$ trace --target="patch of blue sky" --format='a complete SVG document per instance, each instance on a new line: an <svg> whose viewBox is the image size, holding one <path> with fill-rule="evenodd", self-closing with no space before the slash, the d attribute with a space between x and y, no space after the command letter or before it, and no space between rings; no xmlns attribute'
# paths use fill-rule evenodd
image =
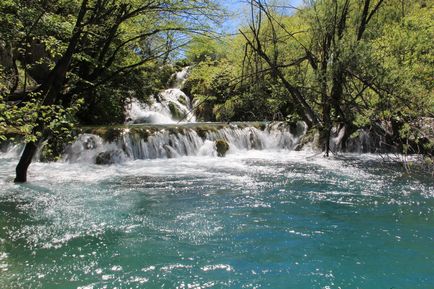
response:
<svg viewBox="0 0 434 289"><path fill-rule="evenodd" d="M249 14L249 0L219 0L220 4L227 10L230 15L224 22L221 28L223 33L236 33L239 27L248 22ZM295 10L290 7L298 7L302 5L304 1L302 0L279 0L274 2L280 7L282 7L282 10L286 11L286 13L291 13Z"/></svg>

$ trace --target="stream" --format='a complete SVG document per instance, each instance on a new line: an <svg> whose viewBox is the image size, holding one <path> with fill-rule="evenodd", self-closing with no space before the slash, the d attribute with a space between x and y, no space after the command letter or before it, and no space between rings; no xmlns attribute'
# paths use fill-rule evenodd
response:
<svg viewBox="0 0 434 289"><path fill-rule="evenodd" d="M108 128L85 128L76 141L66 149L61 161L48 163L35 161L30 167L27 184L13 184L14 171L21 150L21 146L9 146L0 153L0 288L83 289L110 288L312 288L421 289L434 288L434 181L430 174L408 174L398 163L388 160L397 156L381 154L339 153L327 158L308 145L300 146L301 139L307 132L303 122L291 125L280 123L198 123L191 112L192 102L179 88L187 72L176 73L176 83L146 105L133 99L127 110L126 125ZM366 151L369 138L363 134L361 141L356 143L354 151ZM224 157L218 157L218 141L228 147ZM172 115L175 107L178 115L188 116L177 119Z"/></svg>
<svg viewBox="0 0 434 289"><path fill-rule="evenodd" d="M434 282L434 228L434 186L430 175L408 176L398 165L386 163L377 155L344 154L328 159L308 151L270 150L251 150L231 153L224 158L209 156L189 156L167 159L132 160L108 166L100 166L90 163L35 163L30 167L29 184L15 185L12 181L16 158L3 154L0 163L0 288L430 288Z"/></svg>

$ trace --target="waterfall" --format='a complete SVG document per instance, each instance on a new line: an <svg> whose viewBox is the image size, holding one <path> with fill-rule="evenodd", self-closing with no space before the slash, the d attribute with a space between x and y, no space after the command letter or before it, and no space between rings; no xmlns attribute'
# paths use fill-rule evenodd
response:
<svg viewBox="0 0 434 289"><path fill-rule="evenodd" d="M155 124L167 124L191 122L196 122L196 118L192 112L192 100L181 90L188 75L189 67L185 67L182 71L173 74L170 82L172 83L171 87L161 92L155 96L150 96L149 103L142 103L133 97L125 107L127 123L132 124L148 123Z"/></svg>
<svg viewBox="0 0 434 289"><path fill-rule="evenodd" d="M252 122L248 123L237 122L233 123L198 123L146 124L105 127L94 127L82 128L76 141L66 146L63 156L63 161L73 163L85 163L110 164L139 159L153 159L176 158L188 156L201 156L218 157L217 143L223 141L228 147L227 154L240 154L249 150L287 151L294 150L321 150L318 146L312 145L318 141L311 131L307 135L307 125L303 122L292 124L281 122L268 123ZM366 153L399 153L398 149L390 144L384 136L367 129L360 129L347 140L345 152ZM0 159L18 158L23 149L23 144L1 143L0 148ZM343 129L336 129L332 131L330 140L331 148L335 151L342 151L342 145ZM35 160L39 160L39 154L36 154Z"/></svg>
<svg viewBox="0 0 434 289"><path fill-rule="evenodd" d="M24 148L24 145L21 143L15 144L17 143L7 142L0 142L0 159L18 158L21 154Z"/></svg>
<svg viewBox="0 0 434 289"><path fill-rule="evenodd" d="M63 160L71 162L95 162L101 164L108 164L120 162L127 160L144 159L171 158L186 156L217 156L216 141L225 141L229 146L228 154L248 150L292 150L296 148L300 139L305 133L307 128L305 124L300 122L294 128L284 123L262 124L221 124L217 123L213 124L179 125L152 126L146 125L104 129L95 129L83 134L71 145L67 148Z"/></svg>
<svg viewBox="0 0 434 289"><path fill-rule="evenodd" d="M174 84L172 88L182 88L188 76L188 75L190 68L188 65L187 67L185 67L180 71L175 73L172 77L173 80L174 78Z"/></svg>

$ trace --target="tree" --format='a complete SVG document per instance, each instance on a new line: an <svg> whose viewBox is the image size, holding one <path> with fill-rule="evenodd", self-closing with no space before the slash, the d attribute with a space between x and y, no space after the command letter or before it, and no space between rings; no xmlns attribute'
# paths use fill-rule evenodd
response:
<svg viewBox="0 0 434 289"><path fill-rule="evenodd" d="M350 73L359 65L357 61L360 48L364 41L364 36L370 23L383 4L382 0L373 3L369 0L359 2L348 0L329 0L311 1L305 9L301 11L299 16L307 22L307 33L310 39L309 43L304 43L296 37L297 31L291 31L282 21L273 7L263 0L250 0L252 19L248 31L240 31L244 36L249 47L257 55L262 58L288 91L296 105L297 112L310 126L314 125L320 128L326 154L329 155L329 142L331 129L334 122L338 121L344 124L347 129L344 139L353 132L353 95L347 91L348 83L352 77ZM299 83L285 73L288 67L301 66L308 62L309 66L303 67L307 74L307 70L312 70L314 77L307 83ZM278 54L291 42L298 46L301 53L289 63L283 63L284 59L280 58ZM311 93L320 94L319 100ZM263 35L265 28L270 31Z"/></svg>
<svg viewBox="0 0 434 289"><path fill-rule="evenodd" d="M6 99L10 105L12 100L18 103L21 108L32 102L37 103L32 112L35 117L30 133L33 137L28 141L16 169L16 182L25 182L28 168L38 147L50 134L45 116L41 108L62 106L65 111L83 102L82 110L95 107L106 92L107 86L118 89L123 87L119 83L119 79L127 79L144 67L161 59L167 60L171 52L187 43L189 39L178 37L180 41L171 41L176 38L173 33L183 35L205 30L208 19L217 15L208 12L216 6L210 1L196 1L155 0L139 1L134 0L122 1L89 0L71 1L66 3L48 0L31 3L21 0L10 0L2 8L2 13L10 16L17 24L9 23L18 31L23 33L21 38L12 36L8 44L19 52L20 63L24 72L23 89L17 90L15 84L11 87ZM39 47L42 52L37 58L34 54L35 47ZM50 26L61 25L61 29L50 29ZM29 78L34 85L29 87ZM119 102L115 107L123 107Z"/></svg>

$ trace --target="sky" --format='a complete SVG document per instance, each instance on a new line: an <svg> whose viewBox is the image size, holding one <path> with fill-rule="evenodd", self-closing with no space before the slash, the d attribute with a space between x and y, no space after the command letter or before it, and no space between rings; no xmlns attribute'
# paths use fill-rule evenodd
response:
<svg viewBox="0 0 434 289"><path fill-rule="evenodd" d="M247 20L248 7L247 0L220 0L221 4L233 15L229 19L225 21L222 28L224 32L229 33L236 33L238 28L241 24L246 22ZM280 1L286 5L296 6L300 6L303 2L303 0L288 0L284 1Z"/></svg>

